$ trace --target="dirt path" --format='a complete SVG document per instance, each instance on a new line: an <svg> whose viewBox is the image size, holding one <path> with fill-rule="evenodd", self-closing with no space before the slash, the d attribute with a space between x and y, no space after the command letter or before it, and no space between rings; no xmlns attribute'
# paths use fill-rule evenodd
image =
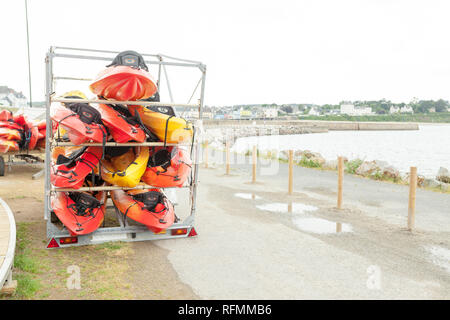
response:
<svg viewBox="0 0 450 320"><path fill-rule="evenodd" d="M15 267L13 278L19 279L19 287L16 295L12 299L194 299L198 298L187 285L181 282L167 258L168 251L150 243L110 243L101 245L49 250L45 249L47 243L46 234L46 224L43 218L44 199L43 178L32 180L31 175L40 169L29 166L16 166L4 177L0 177L0 197L6 201L14 213L17 225L18 238ZM67 280L71 275L69 266L77 266L80 271L81 289L67 289Z"/></svg>

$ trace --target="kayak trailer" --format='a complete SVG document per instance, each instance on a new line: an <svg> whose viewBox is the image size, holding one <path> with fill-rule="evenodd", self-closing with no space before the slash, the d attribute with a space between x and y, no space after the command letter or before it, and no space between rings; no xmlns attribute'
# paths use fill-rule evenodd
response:
<svg viewBox="0 0 450 320"><path fill-rule="evenodd" d="M46 71L46 123L45 176L45 196L44 217L47 222L47 235L48 241L47 248L56 248L95 244L116 241L139 241L182 238L196 236L197 234L194 228L199 164L199 130L202 126L202 118L206 72L206 66L200 62L172 57L161 54L141 54L144 58L147 65L153 69L153 74L157 74L157 81L158 93L165 89L170 102L154 102L140 101L138 105L149 106L169 106L173 108L185 108L198 110L198 119L191 120L194 126L194 140L189 145L193 164L191 178L178 190L183 189L183 195L189 198L184 200L184 207L175 207L176 214L183 208L185 212L176 215L181 218L167 229L159 233L154 233L142 225L128 220L113 206L110 197L107 198L105 221L110 214L111 210L115 211L115 226L101 226L91 234L78 236L72 236L69 232L58 220L51 208L51 195L55 192L70 192L110 190L124 189L129 190L143 187L127 188L117 186L83 187L79 189L57 188L52 185L50 181L51 151L55 146L74 146L69 142L60 142L53 140L50 108L53 103L61 103L68 99L57 98L62 92L55 93L56 83L60 81L83 81L92 82L90 78L67 75L54 75L54 65L58 65L57 71L68 70L77 70L77 65L85 63L90 65L96 62L109 63L119 52L113 51L60 47L50 47L45 59ZM193 92L187 103L174 103L171 85L168 75L167 68L200 70L200 77L197 83L193 83ZM125 143L107 142L106 146L112 147L129 146L163 146L164 142L129 142ZM76 101L93 104L100 103L111 103L113 101L81 99ZM121 101L114 101L113 104L132 104L131 102ZM102 144L86 143L81 146L93 146ZM190 103L194 96L198 97L197 103ZM165 86L160 82L165 77ZM168 192L168 188L164 188L164 192Z"/></svg>
<svg viewBox="0 0 450 320"><path fill-rule="evenodd" d="M30 151L20 151L8 152L4 154L0 154L0 176L4 176L8 170L10 172L12 165L34 164L38 164L44 162L43 160L38 157L38 155L42 155L43 151L37 150L32 150ZM35 179L42 175L45 172L42 170L33 175L32 178ZM17 161L17 159L21 159L23 161ZM4 159L7 157L7 160Z"/></svg>

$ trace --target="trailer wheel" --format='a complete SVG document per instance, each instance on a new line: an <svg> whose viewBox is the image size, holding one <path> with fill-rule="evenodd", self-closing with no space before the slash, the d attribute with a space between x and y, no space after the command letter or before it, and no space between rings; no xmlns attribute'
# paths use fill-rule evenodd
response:
<svg viewBox="0 0 450 320"><path fill-rule="evenodd" d="M1 155L0 158L0 176L4 176L5 174L5 162L3 157Z"/></svg>
<svg viewBox="0 0 450 320"><path fill-rule="evenodd" d="M50 220L52 223L56 223L59 222L59 219L56 215L54 211L51 211Z"/></svg>

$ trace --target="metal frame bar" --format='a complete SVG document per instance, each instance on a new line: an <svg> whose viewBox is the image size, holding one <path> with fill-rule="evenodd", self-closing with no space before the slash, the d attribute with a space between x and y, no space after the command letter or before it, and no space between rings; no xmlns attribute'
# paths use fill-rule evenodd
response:
<svg viewBox="0 0 450 320"><path fill-rule="evenodd" d="M172 57L160 54L141 54L146 57L156 58L157 61L145 60L149 64L159 65L157 84L159 90L162 70L165 74L172 103L138 101L119 101L83 99L67 99L54 97L54 87L57 80L76 80L87 81L91 79L66 76L62 77L53 77L53 58L111 61L114 57L106 57L102 54L118 54L119 52L113 51L64 47L50 47L45 59L46 69L46 123L47 121L45 160L45 204L44 217L47 221L47 238L54 238L59 242L58 238L71 236L65 228L61 231L49 220L51 208L50 201L52 192L67 191L82 191L103 190L130 189L146 188L151 187L146 185L133 188L126 188L114 186L96 187L84 187L76 190L67 188L56 188L51 185L50 180L51 148L55 146L68 146L73 144L69 142L56 142L52 138L50 111L52 103L80 102L110 104L118 104L168 106L192 108L198 108L200 120L202 116L205 82L206 66L200 62ZM194 126L194 140L192 144L187 144L194 149L193 179L189 185L183 186L190 189L190 215L181 222L177 222L167 229L165 233L156 234L150 231L144 226L130 226L124 221L119 221L120 227L101 227L91 234L83 236L78 236L78 243L64 246L84 245L112 241L135 241L180 238L187 237L193 227L195 219L196 198L199 164L198 166L199 148ZM169 80L165 69L165 65L181 67L197 67L202 73L201 84L201 97L198 104L178 104L173 102ZM105 145L118 146L134 145L149 146L163 145L165 144L156 142L134 143L121 143L110 142ZM183 235L172 236L170 230L179 228L187 228L188 232ZM86 55L55 52L60 50L89 52L97 55ZM89 143L84 145L103 145L101 144ZM174 61L164 61L163 57ZM195 91L200 84L198 82Z"/></svg>

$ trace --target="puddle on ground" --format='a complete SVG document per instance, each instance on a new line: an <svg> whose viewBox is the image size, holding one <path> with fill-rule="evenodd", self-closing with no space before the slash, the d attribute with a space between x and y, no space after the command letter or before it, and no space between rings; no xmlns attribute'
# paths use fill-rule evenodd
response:
<svg viewBox="0 0 450 320"><path fill-rule="evenodd" d="M325 219L310 217L293 217L292 221L297 228L302 231L320 234L327 234L342 233L353 232L352 226L346 223L334 222Z"/></svg>
<svg viewBox="0 0 450 320"><path fill-rule="evenodd" d="M444 269L448 272L450 273L450 250L446 248L438 246L428 246L424 248L431 254L431 259L434 264Z"/></svg>
<svg viewBox="0 0 450 320"><path fill-rule="evenodd" d="M248 193L235 193L234 196L240 198L248 200L257 200L261 199L261 197L254 194Z"/></svg>
<svg viewBox="0 0 450 320"><path fill-rule="evenodd" d="M297 203L295 202L293 203L288 203L290 204L282 203L271 203L255 206L260 210L261 210L280 213L290 212L291 213L302 214L309 211L314 211L318 210L318 208L314 206L310 205L306 205L301 203Z"/></svg>
<svg viewBox="0 0 450 320"><path fill-rule="evenodd" d="M260 210L278 213L292 213L292 223L300 231L322 234L344 233L353 232L352 226L350 224L330 221L325 219L314 217L308 214L317 211L319 207L296 202L292 202L288 203L268 203L255 206Z"/></svg>

